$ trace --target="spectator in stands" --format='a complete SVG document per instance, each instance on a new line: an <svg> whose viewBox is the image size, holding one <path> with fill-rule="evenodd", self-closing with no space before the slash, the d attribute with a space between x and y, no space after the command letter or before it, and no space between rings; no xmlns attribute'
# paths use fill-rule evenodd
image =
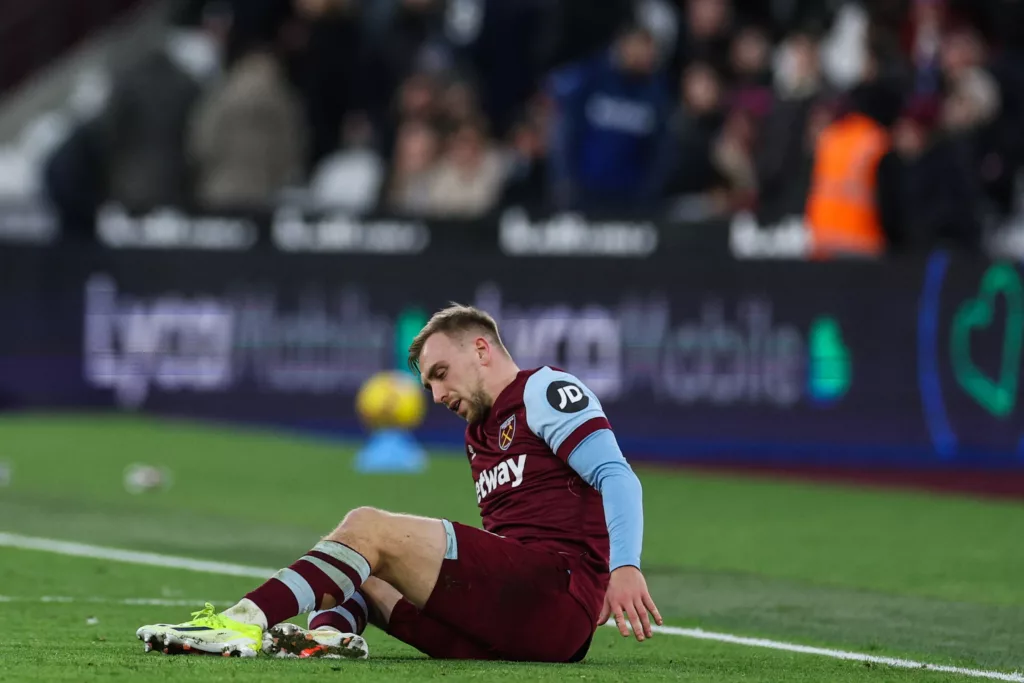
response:
<svg viewBox="0 0 1024 683"><path fill-rule="evenodd" d="M1002 112L997 122L996 144L1001 153L994 159L998 165L995 179L987 181L987 191L993 195L1000 213L1005 216L1016 211L1018 225L1024 225L1024 3L1019 0L989 0L984 4L989 8L991 26L995 44L989 68L1000 85L1002 97Z"/></svg>
<svg viewBox="0 0 1024 683"><path fill-rule="evenodd" d="M879 192L891 192L894 184L890 179L891 171L880 171L880 162L889 154L891 147L889 128L895 120L901 108L901 92L886 79L876 77L859 85L851 92L852 110L828 126L820 135L816 145L810 192L807 202L805 219L812 236L813 254L819 258L850 257L872 258L884 255L888 245L881 205L889 202L880 198Z"/></svg>
<svg viewBox="0 0 1024 683"><path fill-rule="evenodd" d="M418 71L407 75L400 84L385 118L374 121L371 113L371 123L379 132L379 150L384 158L391 158L395 155L398 133L404 122L411 120L427 121L435 125L440 119L440 86L433 74Z"/></svg>
<svg viewBox="0 0 1024 683"><path fill-rule="evenodd" d="M219 73L231 19L218 11L197 16L181 14L163 44L147 51L143 58L113 74L113 90L104 109L89 127L95 135L93 149L98 150L104 198L134 210L148 210L156 207L189 205L193 198L193 179L185 151L185 143L189 118L204 91Z"/></svg>
<svg viewBox="0 0 1024 683"><path fill-rule="evenodd" d="M731 0L685 0L685 17L682 34L679 39L671 69L672 75L681 75L686 66L696 61L708 64L720 74L728 73L734 9Z"/></svg>
<svg viewBox="0 0 1024 683"><path fill-rule="evenodd" d="M768 37L763 29L751 25L741 29L731 44L730 53L730 69L732 88L730 99L733 106L739 106L759 118L766 116L772 108L772 76L770 60L770 45Z"/></svg>
<svg viewBox="0 0 1024 683"><path fill-rule="evenodd" d="M779 61L774 80L774 104L770 113L762 123L757 150L755 155L758 175L760 210L767 220L777 220L787 215L802 214L810 177L814 148L808 144L810 138L807 133L813 112L822 110L831 97L822 75L817 36L807 30L791 34L779 48Z"/></svg>
<svg viewBox="0 0 1024 683"><path fill-rule="evenodd" d="M1001 104L999 87L994 78L983 66L983 45L979 36L973 30L963 29L947 35L942 46L942 64L947 93L946 108L947 124L958 130L977 128L993 121L999 113Z"/></svg>
<svg viewBox="0 0 1024 683"><path fill-rule="evenodd" d="M754 209L758 188L757 177L753 154L757 138L756 127L756 116L745 108L737 107L729 113L719 134L713 142L711 149L711 161L716 173L723 181L721 189L724 193L725 206L724 210L729 212Z"/></svg>
<svg viewBox="0 0 1024 683"><path fill-rule="evenodd" d="M945 86L942 116L944 125L961 144L973 148L973 166L983 182L987 194L1001 213L1007 213L1012 207L1015 169L1019 163L1019 148L1014 141L1020 139L1019 121L1012 116L1013 96L1020 97L1020 93L1007 92L1011 99L1009 111L1004 116L1003 93L999 83L986 66L986 48L979 34L971 29L964 28L952 32L946 36L942 46L943 81Z"/></svg>
<svg viewBox="0 0 1024 683"><path fill-rule="evenodd" d="M914 92L921 96L937 96L940 88L941 70L941 54L943 33L948 20L948 8L944 0L912 0L904 34L904 41L914 72Z"/></svg>
<svg viewBox="0 0 1024 683"><path fill-rule="evenodd" d="M280 191L301 181L304 175L306 144L301 105L291 88L274 48L275 40L258 42L241 56L231 68L224 81L197 109L189 131L188 149L197 171L197 197L201 206L217 209L254 209L268 206Z"/></svg>
<svg viewBox="0 0 1024 683"><path fill-rule="evenodd" d="M317 168L310 183L310 188L314 204L322 208L341 210L362 214L372 211L376 206L386 170L382 159L376 150L373 137L373 129L367 117L361 113L353 113L346 117L341 136L342 147L323 160Z"/></svg>
<svg viewBox="0 0 1024 683"><path fill-rule="evenodd" d="M636 22L648 30L653 37L660 60L671 66L675 57L679 43L682 18L682 6L674 0L635 0L633 14Z"/></svg>
<svg viewBox="0 0 1024 683"><path fill-rule="evenodd" d="M472 82L464 78L454 78L443 86L439 94L438 107L438 123L447 132L455 131L468 123L478 123L483 114L481 110L477 92Z"/></svg>
<svg viewBox="0 0 1024 683"><path fill-rule="evenodd" d="M970 147L937 125L939 116L938 108L933 100L923 98L914 101L907 107L893 128L893 146L899 160L898 172L890 177L898 182L897 196L892 208L893 216L883 216L883 223L892 227L887 230L890 234L898 230L901 234L903 246L909 250L924 252L937 247L951 247L975 252L981 245L981 230L978 218L980 206L980 186L971 161Z"/></svg>
<svg viewBox="0 0 1024 683"><path fill-rule="evenodd" d="M338 131L342 129L347 114L356 109L358 94L355 89L362 47L357 0L294 0L297 12L302 21L301 44L294 47L295 57L294 68L297 87L302 97L309 139L307 165L311 168L337 149Z"/></svg>
<svg viewBox="0 0 1024 683"><path fill-rule="evenodd" d="M470 75L475 84L480 108L490 123L493 137L500 138L506 135L517 112L523 107L535 88L541 72L542 53L538 46L547 0L475 0L460 7L452 6L446 14L445 35L452 50L457 70Z"/></svg>
<svg viewBox="0 0 1024 683"><path fill-rule="evenodd" d="M508 204L515 204L536 207L543 204L548 186L546 160L546 139L542 123L538 116L526 114L513 125L510 135L508 164L505 187L502 202Z"/></svg>
<svg viewBox="0 0 1024 683"><path fill-rule="evenodd" d="M431 207L431 189L439 147L438 134L430 122L419 119L409 119L399 128L395 145L394 156L385 190L382 206L386 211L404 215L422 215L428 213Z"/></svg>
<svg viewBox="0 0 1024 683"><path fill-rule="evenodd" d="M763 118L771 112L773 104L772 79L769 38L765 30L755 25L748 25L739 29L730 46L731 89L729 95L729 107L723 127L712 146L712 162L718 174L725 180L726 210L753 209L756 201L758 183L753 151L758 137L757 132Z"/></svg>
<svg viewBox="0 0 1024 683"><path fill-rule="evenodd" d="M843 2L839 6L830 24L825 31L820 42L820 52L824 77L830 84L843 91L848 91L857 85L864 77L869 59L868 37L870 25L870 21L867 10L861 2Z"/></svg>
<svg viewBox="0 0 1024 683"><path fill-rule="evenodd" d="M558 71L550 78L549 89L555 107L552 133L550 166L554 203L561 208L629 208L657 198L662 180L657 161L665 140L669 97L656 60L655 46L649 31L633 25L624 31L611 49L593 58Z"/></svg>
<svg viewBox="0 0 1024 683"><path fill-rule="evenodd" d="M865 72L866 78L849 93L852 105L849 112L827 126L818 137L814 153L814 162L805 218L811 232L813 253L818 258L853 257L869 258L882 256L886 252L889 242L882 214L892 215L893 211L883 208L892 204L893 180L890 128L899 114L902 101L901 84L883 75L883 62L878 54L873 54Z"/></svg>
<svg viewBox="0 0 1024 683"><path fill-rule="evenodd" d="M399 90L400 85L409 74L436 70L440 47L444 5L441 0L377 0L361 4L364 31L357 83L361 108L368 112L375 126L382 126L391 118L393 131L402 121L394 121L389 115L394 105L393 94ZM386 152L391 152L389 144Z"/></svg>
<svg viewBox="0 0 1024 683"><path fill-rule="evenodd" d="M992 64L992 72L1000 86L1002 108L999 115L993 125L987 140L987 148L980 160L980 170L985 180L986 191L1000 215L1007 216L1012 211L1024 210L1024 192L1020 188L1024 187L1024 47L1002 50ZM1020 12L1024 16L1024 3L1017 3L1021 8ZM1024 34L1024 26L1020 30Z"/></svg>
<svg viewBox="0 0 1024 683"><path fill-rule="evenodd" d="M725 118L723 110L723 87L718 73L707 62L693 62L683 73L681 85L681 102L671 120L670 129L672 140L666 147L667 154L663 161L670 168L666 194L678 202L684 200L691 204L695 201L702 204L712 197L711 193L723 187L724 181L718 174L712 159L712 147L722 128ZM700 209L695 218L708 211L716 214L725 208L721 204L707 209Z"/></svg>
<svg viewBox="0 0 1024 683"><path fill-rule="evenodd" d="M398 115L401 120L414 118L425 119L430 119L435 117L439 108L437 83L428 73L419 72L411 74L402 84L399 92L398 105Z"/></svg>
<svg viewBox="0 0 1024 683"><path fill-rule="evenodd" d="M489 142L484 123L479 119L471 119L459 123L457 128L449 136L444 154L430 182L429 196L430 212L434 216L461 218L477 218L494 208L500 195L505 175L505 168L499 153Z"/></svg>
<svg viewBox="0 0 1024 683"><path fill-rule="evenodd" d="M179 32L141 63L120 72L107 113L73 132L46 169L49 194L67 222L86 222L106 196L139 209L194 201L197 170L202 170L202 197L219 205L265 203L284 185L301 179L303 166L316 172L310 191L322 207L364 212L375 194L383 209L414 214L480 215L500 200L547 208L654 212L667 198L673 217L701 219L756 205L760 220L774 221L801 211L816 233L822 256L850 252L868 256L901 247L926 248L931 238L970 245L980 223L956 212L968 206L984 219L1011 211L1024 157L1024 0L580 0L177 0L195 8L232 7L232 55L244 56L212 100L221 102L244 81L258 100L288 100L286 75L304 95L305 120L256 133L269 108L251 103L217 115L208 101L189 142L203 168L187 165L185 119L218 66L220 49L216 31ZM879 86L901 72L908 76L902 92L933 99L935 121L915 110L902 117L891 146ZM284 69L244 48L272 27L290 47ZM853 92L858 111L834 122L837 89L847 90L864 80ZM934 208L957 196L957 205L935 213L916 209L937 192ZM479 133L481 115L486 129L506 144L502 155ZM553 117L538 114L533 101L551 102ZM956 215L965 232L954 236L947 218ZM300 167L289 161L297 147L306 147ZM537 75L558 67L538 88Z"/></svg>

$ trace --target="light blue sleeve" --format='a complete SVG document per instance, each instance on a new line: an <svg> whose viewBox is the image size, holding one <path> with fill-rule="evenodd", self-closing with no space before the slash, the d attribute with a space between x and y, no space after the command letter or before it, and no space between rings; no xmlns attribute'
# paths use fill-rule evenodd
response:
<svg viewBox="0 0 1024 683"><path fill-rule="evenodd" d="M544 367L528 379L523 393L528 427L548 444L553 453L566 460L585 482L601 492L610 541L610 570L629 565L640 567L643 531L642 487L623 455L611 430L599 400L582 382L572 375Z"/></svg>
<svg viewBox="0 0 1024 683"><path fill-rule="evenodd" d="M621 566L633 566L640 568L643 532L642 486L622 454L611 430L603 429L593 433L584 439L569 457L568 464L589 484L601 492L609 535L610 547L609 569L612 571Z"/></svg>
<svg viewBox="0 0 1024 683"><path fill-rule="evenodd" d="M529 377L524 388L524 405L528 426L532 432L545 441L554 453L566 461L573 447L588 434L598 428L607 426L605 414L597 396L579 380L571 374L543 367ZM588 423L587 434L575 432ZM605 420L604 424L590 421L595 420Z"/></svg>

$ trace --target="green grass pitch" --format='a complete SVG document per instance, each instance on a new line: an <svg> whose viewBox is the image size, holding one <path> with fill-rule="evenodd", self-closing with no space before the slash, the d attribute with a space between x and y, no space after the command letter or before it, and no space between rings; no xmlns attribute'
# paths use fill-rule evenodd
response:
<svg viewBox="0 0 1024 683"><path fill-rule="evenodd" d="M666 624L966 668L1012 673L1024 666L1024 504L958 497L701 474L635 466L645 488L645 572ZM288 435L111 416L8 416L0 419L0 461L11 465L12 480L0 489L0 532L267 567L286 566L334 526L349 508L364 505L480 523L466 460L439 452L423 475L359 475L352 470L352 449L342 444ZM323 681L473 680L604 681L642 680L745 681L972 681L958 674L909 669L660 634L642 644L601 628L586 662L572 666L433 661L372 628L367 633L372 658L363 662L249 660L145 655L133 632L142 623L184 620L206 600L228 605L260 580L0 547L0 681ZM125 466L137 462L167 466L175 478L170 489L133 496L121 484ZM135 604L142 598L168 604Z"/></svg>

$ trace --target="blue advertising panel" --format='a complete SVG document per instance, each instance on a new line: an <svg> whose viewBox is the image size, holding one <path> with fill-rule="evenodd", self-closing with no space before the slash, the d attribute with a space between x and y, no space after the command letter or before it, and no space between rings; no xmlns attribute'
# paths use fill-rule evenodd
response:
<svg viewBox="0 0 1024 683"><path fill-rule="evenodd" d="M358 431L353 405L355 393L369 375L403 365L408 341L431 312L453 300L482 306L498 319L505 341L522 368L551 363L578 375L601 398L625 450L635 457L756 465L939 468L1023 471L1024 409L1019 401L1024 310L1021 269L1007 264L956 260L940 252L926 262L864 263L745 262L694 258L655 268L636 260L430 256L395 256L111 250L57 245L46 249L10 248L0 252L0 310L6 333L0 337L0 404L9 407L115 407L126 410ZM438 441L460 441L463 426L445 410L430 411L421 435Z"/></svg>

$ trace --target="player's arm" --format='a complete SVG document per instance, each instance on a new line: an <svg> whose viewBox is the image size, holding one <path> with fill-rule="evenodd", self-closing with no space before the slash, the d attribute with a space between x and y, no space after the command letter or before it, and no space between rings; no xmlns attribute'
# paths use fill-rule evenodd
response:
<svg viewBox="0 0 1024 683"><path fill-rule="evenodd" d="M611 430L604 428L594 432L581 441L568 457L568 464L590 485L602 494L610 544L610 557L609 568L612 572L621 567L630 566L640 569L643 532L642 488L640 482L625 459Z"/></svg>
<svg viewBox="0 0 1024 683"><path fill-rule="evenodd" d="M628 637L626 622L628 618L638 641L652 635L648 612L652 614L659 625L663 623L640 570L640 558L643 534L642 493L641 484L626 461L611 430L601 428L583 439L569 456L568 463L589 484L601 492L609 534L611 578L599 622L603 623L612 614L622 635Z"/></svg>
<svg viewBox="0 0 1024 683"><path fill-rule="evenodd" d="M609 535L611 580L600 622L613 613L622 634L628 636L623 613L629 620L639 641L651 635L648 611L661 623L661 618L649 594L640 567L643 531L642 486L623 456L598 399L584 384L571 375L544 368L529 378L524 395L528 425L533 432L543 439L557 456L563 459L589 484L601 492Z"/></svg>

